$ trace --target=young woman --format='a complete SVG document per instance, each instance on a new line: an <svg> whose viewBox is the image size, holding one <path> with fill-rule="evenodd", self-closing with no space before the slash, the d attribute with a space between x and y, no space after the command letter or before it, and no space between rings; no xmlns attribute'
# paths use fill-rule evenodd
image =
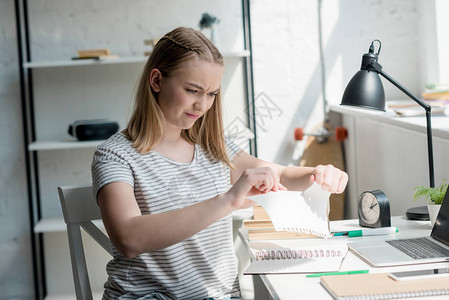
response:
<svg viewBox="0 0 449 300"><path fill-rule="evenodd" d="M285 167L258 159L246 153L223 136L220 88L224 64L223 57L213 44L200 32L186 28L177 28L164 36L156 45L143 71L137 91L134 111L127 127L124 131L113 136L97 148L92 165L93 186L106 229L113 243L114 256L107 266L109 278L105 285L104 299L228 299L240 297L237 273L237 263L233 245L231 212L254 205L246 196L284 189L305 190L315 181L328 191L335 193L342 193L347 183L347 174L329 165L312 168L298 167Z"/></svg>

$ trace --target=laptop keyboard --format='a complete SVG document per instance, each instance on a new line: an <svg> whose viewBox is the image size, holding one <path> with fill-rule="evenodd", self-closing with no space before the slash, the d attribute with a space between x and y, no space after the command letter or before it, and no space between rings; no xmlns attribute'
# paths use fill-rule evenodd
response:
<svg viewBox="0 0 449 300"><path fill-rule="evenodd" d="M449 257L449 250L442 247L424 237L423 238L405 239L390 240L386 242L399 250L414 259L421 259L443 257Z"/></svg>

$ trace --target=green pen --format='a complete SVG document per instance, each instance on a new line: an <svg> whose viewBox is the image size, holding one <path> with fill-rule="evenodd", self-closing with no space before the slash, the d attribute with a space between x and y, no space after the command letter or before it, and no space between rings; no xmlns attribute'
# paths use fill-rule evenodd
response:
<svg viewBox="0 0 449 300"><path fill-rule="evenodd" d="M357 274L362 274L369 273L369 270L356 270L352 271L348 271L334 272L321 273L309 274L305 276L309 278L315 277L318 277L332 275L340 275Z"/></svg>

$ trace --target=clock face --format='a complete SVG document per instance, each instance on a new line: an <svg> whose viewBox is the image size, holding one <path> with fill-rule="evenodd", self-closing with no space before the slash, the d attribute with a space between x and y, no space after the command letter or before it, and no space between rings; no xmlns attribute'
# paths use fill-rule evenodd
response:
<svg viewBox="0 0 449 300"><path fill-rule="evenodd" d="M380 216L380 210L379 203L376 197L371 193L368 192L364 194L360 200L360 214L364 221L368 224L373 224L377 222L379 220Z"/></svg>

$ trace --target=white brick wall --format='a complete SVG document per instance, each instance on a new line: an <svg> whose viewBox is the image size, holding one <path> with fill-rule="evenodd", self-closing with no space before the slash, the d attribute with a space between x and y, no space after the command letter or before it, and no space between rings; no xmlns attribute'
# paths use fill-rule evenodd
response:
<svg viewBox="0 0 449 300"><path fill-rule="evenodd" d="M0 226L1 230L0 237L0 299L31 299L33 284L32 278L30 240L28 217L28 207L27 200L23 142L20 99L20 93L14 12L14 1L0 1L0 163Z"/></svg>
<svg viewBox="0 0 449 300"><path fill-rule="evenodd" d="M78 1L38 0L29 2L30 24L38 24L32 35L32 52L34 61L66 59L77 54L73 51L77 49L102 48L107 47L113 52L122 56L142 55L144 51L148 50L143 44L143 39L158 38L178 26L185 26L199 29L198 25L203 13L206 12L220 18L219 31L224 51L234 51L241 50L243 46L241 27L241 8L240 1L213 1L201 0L189 1L185 0L179 1L172 0L160 1L141 0L130 3L118 0L82 0Z"/></svg>
<svg viewBox="0 0 449 300"><path fill-rule="evenodd" d="M276 1L260 0L252 2L253 44L256 94L263 92L278 105L283 113L281 117L273 118L267 131L259 130L258 149L261 158L284 164L296 163L293 156L295 144L293 137L294 127L310 128L322 121L323 110L322 106L321 71L319 60L318 33L318 1L306 1L284 0ZM387 73L394 77L413 92L419 94L423 91L420 81L419 57L418 16L416 1L343 0L339 1L322 0L323 44L326 68L326 90L328 102L337 105L341 99L345 86L360 67L362 55L367 52L371 41L380 38L382 46L379 62ZM384 86L387 99L405 98L398 90L386 81Z"/></svg>

